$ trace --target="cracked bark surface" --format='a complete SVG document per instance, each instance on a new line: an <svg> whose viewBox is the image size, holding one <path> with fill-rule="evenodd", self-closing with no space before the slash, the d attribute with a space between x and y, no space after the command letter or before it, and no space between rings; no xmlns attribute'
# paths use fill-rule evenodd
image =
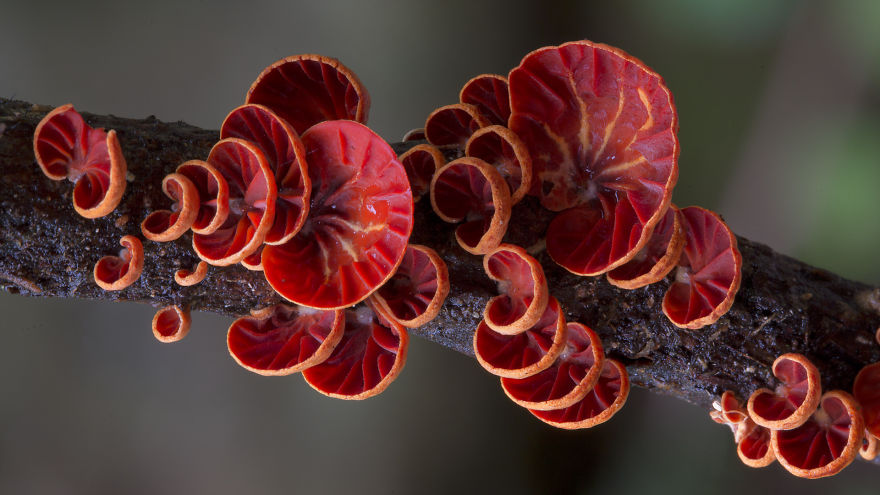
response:
<svg viewBox="0 0 880 495"><path fill-rule="evenodd" d="M568 320L586 323L600 335L608 355L624 362L633 384L680 398L707 409L724 390L733 390L743 400L758 387L776 387L770 368L776 356L791 351L807 355L820 369L824 389L850 389L857 372L865 365L880 360L880 348L874 338L880 324L880 288L845 279L778 253L764 245L738 237L743 259L742 284L731 311L714 324L695 331L675 327L662 314L661 303L670 279L630 292L609 285L603 277L578 277L555 265L543 251L537 255L545 270L551 291L563 307ZM204 282L187 288L176 285L173 275L178 268L193 268L199 260L191 248L190 234L170 243L143 242L146 262L140 280L122 291L104 292L92 281L92 269L99 257L119 252L118 239L127 234L141 236L139 224L148 213L171 203L161 192L161 179L185 160L206 157L219 132L153 119L136 120L82 113L89 126L116 129L129 169L127 190L118 208L105 218L90 220L78 216L71 205L72 183L46 179L34 162L32 142L35 125L52 108L0 98L0 288L9 292L38 297L69 297L115 301L135 301L160 306L171 304L189 305L192 310L235 316L281 301L259 272L251 272L241 267L210 267ZM432 246L447 262L452 288L438 319L410 333L471 356L471 337L487 300L497 293L494 285L482 271L482 258L465 253L454 241L454 226L439 220L426 200L417 203L412 242ZM553 214L530 198L515 207L506 241L529 248L539 242ZM410 144L392 145L401 154Z"/></svg>

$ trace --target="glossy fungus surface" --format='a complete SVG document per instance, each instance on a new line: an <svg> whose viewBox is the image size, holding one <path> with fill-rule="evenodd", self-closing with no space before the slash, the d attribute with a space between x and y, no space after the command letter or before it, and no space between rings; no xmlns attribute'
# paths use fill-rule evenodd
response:
<svg viewBox="0 0 880 495"><path fill-rule="evenodd" d="M378 394L385 390L401 371L406 361L408 345L408 335L403 328L395 323L384 320L368 307L361 307L357 310L345 310L345 329L341 340L329 358L322 363L305 370L302 374L310 386L328 396L344 399L364 399Z"/></svg>
<svg viewBox="0 0 880 495"><path fill-rule="evenodd" d="M504 126L493 125L477 130L466 143L465 155L479 158L493 165L506 180L511 196L512 205L518 202L527 194L531 187L532 175L531 159L524 143L511 131Z"/></svg>
<svg viewBox="0 0 880 495"><path fill-rule="evenodd" d="M533 327L516 335L506 335L495 332L482 319L474 335L473 344L477 360L487 371L498 376L512 378L524 378L533 375L550 367L565 347L566 335L566 326L561 308L555 298L551 297L543 314Z"/></svg>
<svg viewBox="0 0 880 495"><path fill-rule="evenodd" d="M490 124L506 126L510 115L510 105L507 78L501 75L489 74L483 74L473 78L466 83L460 92L459 97L461 103L468 104L475 106L479 112Z"/></svg>
<svg viewBox="0 0 880 495"><path fill-rule="evenodd" d="M171 210L158 210L149 214L141 224L141 231L145 238L158 242L168 242L179 238L192 227L198 215L200 202L199 193L194 184L184 175L177 173L173 173L166 176L161 183L164 194L172 200L173 204Z"/></svg>
<svg viewBox="0 0 880 495"><path fill-rule="evenodd" d="M629 393L629 379L624 366L620 363L612 359L606 359L597 383L583 399L565 408L550 410L528 410L535 416L542 421L556 427L566 429L574 429L589 428L607 421L624 405Z"/></svg>
<svg viewBox="0 0 880 495"><path fill-rule="evenodd" d="M161 308L154 316L152 322L152 329L154 337L159 341L163 343L171 343L179 341L185 337L188 333L191 325L191 318L189 309L174 305Z"/></svg>
<svg viewBox="0 0 880 495"><path fill-rule="evenodd" d="M564 349L552 366L532 376L520 379L508 378L501 378L502 388L509 398L522 407L537 410L550 410L568 407L584 398L597 382L604 363L604 354L599 337L588 327L578 322L568 322L567 327L567 341Z"/></svg>
<svg viewBox="0 0 880 495"><path fill-rule="evenodd" d="M774 462L776 457L771 445L771 430L756 424L752 420L747 418L744 422L740 424L738 435L740 438L737 444L737 454L741 461L747 466L757 468L764 467Z"/></svg>
<svg viewBox="0 0 880 495"><path fill-rule="evenodd" d="M796 476L808 478L819 478L835 474L851 463L861 446L862 436L864 432L864 422L858 409L858 403L847 393L840 391L830 391L822 396L819 409L800 427L790 430L773 430L771 440L777 458L783 467Z"/></svg>
<svg viewBox="0 0 880 495"><path fill-rule="evenodd" d="M539 262L518 245L502 244L484 257L483 262L484 270L490 278L498 283L498 289L501 294L489 300L483 314L484 323L496 332L509 335L520 333L532 327L545 312L549 296L546 278Z"/></svg>
<svg viewBox="0 0 880 495"><path fill-rule="evenodd" d="M608 272L607 278L610 283L618 287L626 289L636 289L656 282L664 278L672 269L676 267L683 249L685 239L682 224L676 207L670 206L664 216L657 225L647 244L628 262Z"/></svg>
<svg viewBox="0 0 880 495"><path fill-rule="evenodd" d="M214 232L206 235L200 234L193 235L193 247L200 258L212 265L225 266L237 263L258 249L263 242L273 223L276 194L276 189L272 173L264 155L256 145L237 138L227 138L218 142L211 150L207 162L223 176L228 186L229 194L229 213L224 223Z"/></svg>
<svg viewBox="0 0 880 495"><path fill-rule="evenodd" d="M448 163L437 172L431 182L431 201L434 211L444 221L452 223L464 222L456 228L456 239L461 247L472 254L485 254L498 246L507 230L512 208L509 190L502 176L493 166L477 158L463 157Z"/></svg>
<svg viewBox="0 0 880 495"><path fill-rule="evenodd" d="M480 113L476 106L458 103L441 107L433 111L426 120L425 129L426 138L430 143L438 146L447 145L453 145L463 148L472 134L479 129L490 124Z"/></svg>
<svg viewBox="0 0 880 495"><path fill-rule="evenodd" d="M437 316L449 291L450 286L447 265L434 250L426 246L410 244L407 248L402 261L394 275L371 296L375 306L382 311L385 316L408 328L416 328L432 320Z"/></svg>
<svg viewBox="0 0 880 495"><path fill-rule="evenodd" d="M265 276L273 288L286 299L301 305L323 309L345 308L363 300L390 278L403 258L413 225L413 202L405 170L388 144L367 127L352 121L331 121L317 124L302 136L309 162L309 172L313 188L309 218L298 234L285 244L265 247L262 259Z"/></svg>
<svg viewBox="0 0 880 495"><path fill-rule="evenodd" d="M301 371L327 359L341 339L345 323L345 316L342 310L325 311L282 304L278 304L234 321L228 330L227 343L230 354L241 366L253 372L263 375L286 375Z"/></svg>
<svg viewBox="0 0 880 495"><path fill-rule="evenodd" d="M366 124L370 105L370 97L364 86L353 72L335 59L318 55L307 54L287 57L276 62L265 69L251 86L246 97L246 103L252 103L266 106L285 120L300 134L315 124L330 120L352 120Z"/></svg>
<svg viewBox="0 0 880 495"><path fill-rule="evenodd" d="M672 323L683 328L696 329L715 322L730 309L740 285L742 260L734 234L717 214L699 207L689 207L680 210L685 236L685 245L676 269L675 280L668 289L663 301L663 311Z"/></svg>
<svg viewBox="0 0 880 495"><path fill-rule="evenodd" d="M97 218L107 215L117 207L125 190L127 168L115 130L106 132L102 129L94 129L87 125L71 104L67 104L54 109L45 116L36 127L34 135L34 151L37 163L46 176L53 180L68 179L74 183L73 204L77 213L86 218Z"/></svg>
<svg viewBox="0 0 880 495"><path fill-rule="evenodd" d="M293 237L301 228L308 214L309 201L311 188L304 148L298 134L290 125L276 114L264 106L252 104L246 104L235 109L226 118L221 127L221 139L232 137L247 141L255 145L263 152L273 176L277 192L273 223L264 240L268 244L281 244Z"/></svg>
<svg viewBox="0 0 880 495"><path fill-rule="evenodd" d="M143 269L144 260L143 247L139 238L129 235L121 237L119 244L124 247L120 251L118 256L103 256L96 264L93 271L93 276L97 285L103 289L112 291L126 288L138 279Z"/></svg>
<svg viewBox="0 0 880 495"><path fill-rule="evenodd" d="M602 273L627 261L641 249L668 206L677 175L678 142L676 136L678 121L671 94L660 77L640 61L617 49L587 41L578 41L555 47L546 47L528 54L509 76L511 111L509 126L526 144L532 157L534 176L532 191L547 209L564 212L551 222L547 239L548 251L555 261L573 273L588 275Z"/></svg>
<svg viewBox="0 0 880 495"><path fill-rule="evenodd" d="M819 371L811 361L801 354L790 353L779 356L774 362L772 369L774 374L781 383L776 390L758 389L749 398L748 409L751 419L761 426L772 429L793 429L805 423L817 408L821 394L821 381Z"/></svg>

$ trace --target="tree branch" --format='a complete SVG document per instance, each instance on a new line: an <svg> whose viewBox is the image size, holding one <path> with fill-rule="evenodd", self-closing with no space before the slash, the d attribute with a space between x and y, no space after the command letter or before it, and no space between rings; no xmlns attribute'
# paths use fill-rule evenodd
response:
<svg viewBox="0 0 880 495"><path fill-rule="evenodd" d="M744 238L738 238L744 262L742 284L732 309L715 324L695 331L674 327L662 314L660 307L669 280L633 291L618 290L602 278L577 277L560 268L543 252L538 255L553 293L565 309L567 319L585 322L601 335L607 354L625 362L634 384L684 399L705 408L725 390L733 390L743 399L760 386L775 386L770 366L777 355L796 351L809 356L822 372L823 387L850 390L856 373L865 365L880 360L880 347L873 341L880 322L880 290L807 265ZM144 242L146 261L142 277L125 291L103 292L92 280L92 267L101 256L118 253L120 237L127 234L140 235L139 222L153 209L166 208L169 202L160 189L162 178L185 160L206 157L219 134L180 123L163 123L152 117L142 120L83 114L90 126L116 129L129 166L129 184L121 205L107 217L91 221L77 216L71 205L71 183L47 180L33 161L32 138L35 126L50 108L0 98L0 288L24 295L146 302L153 305L182 304L197 310L237 316L281 300L259 272L249 272L241 267L211 268L205 281L189 288L176 285L172 276L178 268L192 268L198 260L192 250L189 235L171 243ZM412 333L471 356L471 338L486 302L495 292L495 286L482 272L482 258L465 253L455 243L452 226L437 219L426 200L418 204L412 241L434 247L448 264L452 289L438 319ZM506 241L528 247L540 240L552 215L529 200L515 207ZM406 149L405 143L394 146L398 153Z"/></svg>

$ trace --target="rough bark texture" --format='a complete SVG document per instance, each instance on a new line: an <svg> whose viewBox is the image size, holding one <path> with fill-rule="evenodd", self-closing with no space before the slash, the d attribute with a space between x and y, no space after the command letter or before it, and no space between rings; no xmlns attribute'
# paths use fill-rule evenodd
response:
<svg viewBox="0 0 880 495"><path fill-rule="evenodd" d="M630 292L609 285L603 277L585 278L570 274L550 261L545 252L539 253L552 291L564 308L568 319L586 323L600 334L608 354L625 362L634 384L681 398L706 408L725 390L733 390L743 399L760 386L775 386L769 365L784 352L800 352L811 358L821 371L824 387L849 389L860 367L880 359L880 349L874 337L880 323L880 289L851 281L777 253L766 246L739 237L744 263L741 289L730 312L713 325L695 331L676 328L662 314L660 306L668 281ZM161 190L161 179L185 160L206 157L219 134L180 123L165 123L152 118L138 120L83 114L90 126L116 129L129 166L128 188L119 207L105 218L90 220L79 217L72 208L70 182L47 180L33 161L32 138L35 126L50 108L0 98L0 287L10 292L36 296L138 301L154 305L187 304L194 310L237 316L280 300L260 273L239 267L211 268L205 281L189 288L176 285L172 274L181 267L192 268L198 260L192 250L189 235L171 243L144 242L146 262L142 277L132 286L119 292L103 292L92 280L92 267L101 256L118 252L121 235L140 235L139 222L152 210L169 206ZM437 219L426 200L418 204L413 241L434 247L447 262L453 288L438 319L412 333L457 351L471 355L471 337L486 302L496 288L482 272L481 258L464 253L453 240L453 227ZM539 243L551 215L529 199L516 207L506 241L528 247ZM399 153L406 149L404 144L394 146Z"/></svg>

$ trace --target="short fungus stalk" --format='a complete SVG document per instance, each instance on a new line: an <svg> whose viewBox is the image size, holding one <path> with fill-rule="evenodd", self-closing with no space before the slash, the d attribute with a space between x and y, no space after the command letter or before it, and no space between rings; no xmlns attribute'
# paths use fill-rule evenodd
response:
<svg viewBox="0 0 880 495"><path fill-rule="evenodd" d="M140 277L144 264L144 256L142 242L136 237L127 234L121 238L119 244L124 247L120 251L118 256L105 256L96 263L93 272L93 276L96 284L103 289L109 291L121 290L131 285Z"/></svg>
<svg viewBox="0 0 880 495"><path fill-rule="evenodd" d="M102 129L92 129L69 103L50 111L36 127L33 144L37 163L46 176L53 180L67 179L74 183L73 200L74 208L79 215L92 219L102 217L113 211L120 202L126 186L127 166L115 131L106 132Z"/></svg>
<svg viewBox="0 0 880 495"><path fill-rule="evenodd" d="M171 305L163 308L158 311L153 318L152 323L152 329L154 337L159 341L163 343L173 343L181 340L188 334L191 324L191 318L189 308L182 308L177 305Z"/></svg>

